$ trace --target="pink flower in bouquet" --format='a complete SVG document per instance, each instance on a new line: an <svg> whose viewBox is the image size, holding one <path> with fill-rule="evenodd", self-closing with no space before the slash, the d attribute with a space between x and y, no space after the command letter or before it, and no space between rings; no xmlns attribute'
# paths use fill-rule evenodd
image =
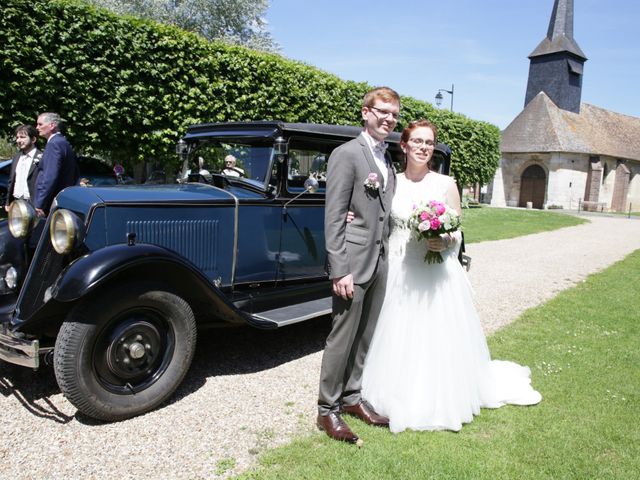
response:
<svg viewBox="0 0 640 480"><path fill-rule="evenodd" d="M460 218L457 212L442 202L434 200L415 206L412 213L410 222L411 228L413 228L419 239L435 238L441 235L455 231L460 227ZM440 252L427 250L425 257L425 261L429 263L442 263L444 260Z"/></svg>

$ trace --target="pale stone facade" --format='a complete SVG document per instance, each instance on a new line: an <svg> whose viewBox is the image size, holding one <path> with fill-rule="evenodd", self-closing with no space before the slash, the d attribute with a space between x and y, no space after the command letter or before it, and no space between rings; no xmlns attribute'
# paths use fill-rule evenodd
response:
<svg viewBox="0 0 640 480"><path fill-rule="evenodd" d="M527 206L520 199L523 172L531 165L539 165L545 173L543 208L557 208L578 210L584 200L595 202L591 209L607 211L612 210L614 194L616 190L616 178L625 175L626 168L629 172L628 188L626 194L621 193L622 200L615 210L627 211L631 205L632 211L640 211L640 162L633 161L621 162L616 158L605 156L595 157L585 154L555 153L503 153L499 167L492 182L489 186L485 201L493 206L504 207ZM596 159L600 160L601 174L593 181L599 183L597 199L587 198L590 162ZM618 182L624 187L624 178ZM590 190L594 193L594 186Z"/></svg>

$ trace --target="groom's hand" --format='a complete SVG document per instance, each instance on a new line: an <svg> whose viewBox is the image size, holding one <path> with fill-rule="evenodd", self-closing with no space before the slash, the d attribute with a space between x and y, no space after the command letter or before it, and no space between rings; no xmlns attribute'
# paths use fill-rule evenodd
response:
<svg viewBox="0 0 640 480"><path fill-rule="evenodd" d="M333 291L335 295L339 296L345 300L353 299L353 278L352 274L348 274L342 277L333 279Z"/></svg>

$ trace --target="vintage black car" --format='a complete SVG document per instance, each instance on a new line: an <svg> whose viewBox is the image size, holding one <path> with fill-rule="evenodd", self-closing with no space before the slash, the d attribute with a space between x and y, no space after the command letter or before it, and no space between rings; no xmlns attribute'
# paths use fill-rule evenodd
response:
<svg viewBox="0 0 640 480"><path fill-rule="evenodd" d="M42 358L52 364L62 393L86 416L112 421L135 416L155 408L171 395L183 379L193 358L198 327L244 325L265 329L277 328L330 313L330 283L325 269L324 202L326 162L333 149L361 132L355 127L275 122L199 124L190 128L176 149L185 163L184 178L180 184L100 187L70 187L60 193L46 222L45 231L32 255L24 242L38 221L30 205L20 200L12 204L8 224L14 237L8 235L6 224L0 224L0 360L38 369ZM394 161L401 162L399 134L393 133L388 140ZM441 170L448 171L449 148L439 145ZM235 172L223 173L225 160L232 154L236 160Z"/></svg>

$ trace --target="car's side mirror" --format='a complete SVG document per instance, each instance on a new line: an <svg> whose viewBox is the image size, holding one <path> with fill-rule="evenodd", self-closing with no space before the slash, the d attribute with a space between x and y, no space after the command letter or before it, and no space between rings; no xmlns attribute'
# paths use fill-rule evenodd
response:
<svg viewBox="0 0 640 480"><path fill-rule="evenodd" d="M317 179L313 177L310 177L305 180L304 185L305 191L300 194L307 192L310 193L314 193L318 190L319 186L319 183Z"/></svg>
<svg viewBox="0 0 640 480"><path fill-rule="evenodd" d="M288 201L284 204L283 209L283 216L287 217L286 216L287 212L287 206L292 202L297 199L301 196L307 193L315 193L319 186L319 182L313 177L308 177L304 183L304 190Z"/></svg>

